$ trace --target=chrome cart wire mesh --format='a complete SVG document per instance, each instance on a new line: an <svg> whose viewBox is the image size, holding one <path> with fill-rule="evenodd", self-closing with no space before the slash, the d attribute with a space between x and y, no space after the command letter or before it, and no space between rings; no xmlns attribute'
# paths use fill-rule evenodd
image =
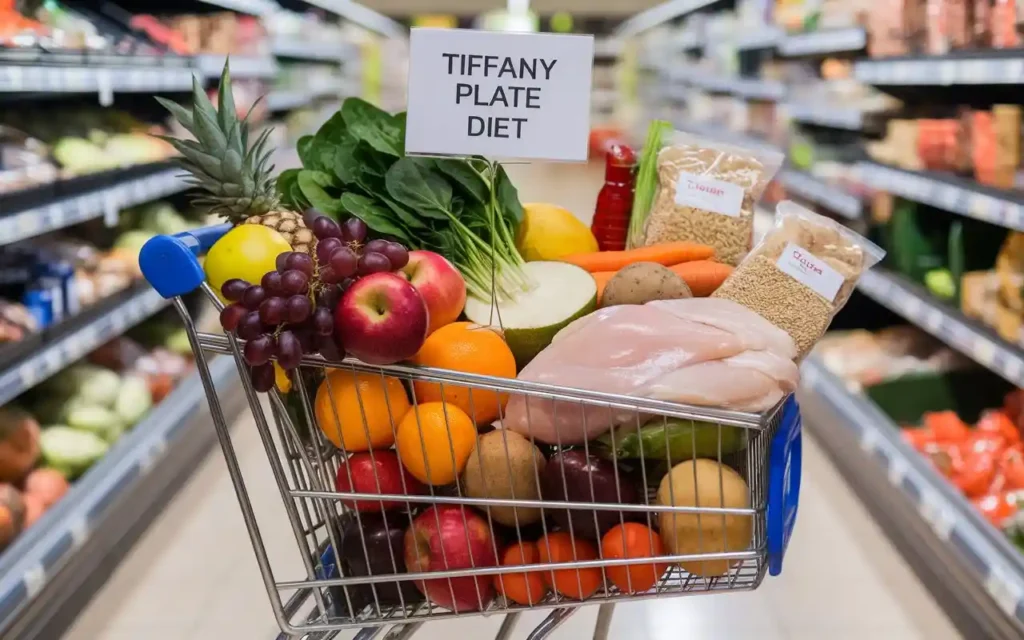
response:
<svg viewBox="0 0 1024 640"><path fill-rule="evenodd" d="M581 604L602 604L596 637L606 637L612 606L621 601L755 589L769 570L776 575L795 512L795 497L782 509L768 505L785 503L779 488L799 483L799 427L780 406L757 415L409 365L372 366L353 360L330 362L308 355L290 376L290 390L256 394L235 337L198 332L175 286L154 283L175 305L183 319L208 396L217 433L275 616L285 635L329 639L339 631L358 628L367 640L389 625L388 637L409 637L423 622L480 613L506 615L498 638L508 635L521 612L531 609L553 610L531 638L544 638ZM302 565L271 563L208 367L209 356L226 353L235 360ZM580 423L585 433L607 433L597 440L563 444L558 430L537 433L542 416L549 424ZM527 428L494 429L491 419L473 421L481 406L494 407L499 426L516 405ZM780 441L796 444L781 459L777 461ZM629 530L612 549L608 531L622 533ZM483 481L469 481L469 464ZM422 403L424 395L449 401ZM787 436L774 438L785 421ZM211 288L200 286L216 302Z"/></svg>

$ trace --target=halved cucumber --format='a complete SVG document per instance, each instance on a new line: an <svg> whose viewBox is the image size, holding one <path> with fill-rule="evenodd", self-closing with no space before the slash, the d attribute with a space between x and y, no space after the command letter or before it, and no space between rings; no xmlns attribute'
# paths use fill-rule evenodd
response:
<svg viewBox="0 0 1024 640"><path fill-rule="evenodd" d="M571 322L594 311L597 306L597 286L592 276L585 270L568 263L539 261L524 264L524 272L536 285L529 291L523 292L513 300L503 300L497 304L497 309L493 314L491 301L478 299L471 296L467 299L464 312L468 319L477 324L499 326L503 329L506 341L515 356L517 367L521 369L550 343L556 333Z"/></svg>

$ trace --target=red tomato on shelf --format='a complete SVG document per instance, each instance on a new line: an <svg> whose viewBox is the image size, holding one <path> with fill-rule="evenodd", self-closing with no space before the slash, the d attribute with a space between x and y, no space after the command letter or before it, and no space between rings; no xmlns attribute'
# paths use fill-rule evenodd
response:
<svg viewBox="0 0 1024 640"><path fill-rule="evenodd" d="M1024 489L1024 450L1019 443L1018 445L1005 449L999 461L1000 472L1006 479L1007 484L1006 488L1012 490L1019 490Z"/></svg>
<svg viewBox="0 0 1024 640"><path fill-rule="evenodd" d="M1012 492L1001 491L987 494L977 499L972 501L975 506L987 520L997 528L1002 528L1006 521L1017 513L1018 507L1012 496Z"/></svg>

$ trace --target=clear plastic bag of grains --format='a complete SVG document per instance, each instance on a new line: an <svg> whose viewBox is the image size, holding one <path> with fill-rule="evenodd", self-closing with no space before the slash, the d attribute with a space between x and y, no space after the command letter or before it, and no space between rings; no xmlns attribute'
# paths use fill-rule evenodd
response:
<svg viewBox="0 0 1024 640"><path fill-rule="evenodd" d="M827 329L836 313L846 304L862 273L882 259L886 252L872 242L836 222L789 201L778 204L774 226L713 295L735 301L753 310L790 334L798 347L800 360L806 356Z"/></svg>
<svg viewBox="0 0 1024 640"><path fill-rule="evenodd" d="M646 224L643 244L647 246L676 241L691 241L711 246L715 249L717 261L736 266L750 249L753 239L754 205L784 161L783 154L767 150L758 151L729 145L676 131L669 144L661 149L657 158L658 187Z"/></svg>

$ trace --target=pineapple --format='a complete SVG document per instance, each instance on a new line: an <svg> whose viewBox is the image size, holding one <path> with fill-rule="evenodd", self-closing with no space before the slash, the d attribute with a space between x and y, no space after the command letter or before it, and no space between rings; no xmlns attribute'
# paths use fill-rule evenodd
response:
<svg viewBox="0 0 1024 640"><path fill-rule="evenodd" d="M248 143L249 130L248 117L238 120L231 85L229 67L226 62L221 79L216 110L198 80L194 79L191 110L161 98L156 98L196 140L167 139L181 155L177 162L189 173L189 185L203 191L202 195L193 200L193 204L202 207L234 224L260 224L279 232L296 251L312 253L316 240L299 213L280 208L274 180L270 174L274 167L268 165L273 150L266 149L270 129L264 131L250 147Z"/></svg>
<svg viewBox="0 0 1024 640"><path fill-rule="evenodd" d="M274 229L284 237L294 251L303 252L312 255L315 243L315 237L312 232L305 224L301 215L293 211L276 210L264 214L251 216L245 219L245 224L260 224Z"/></svg>

